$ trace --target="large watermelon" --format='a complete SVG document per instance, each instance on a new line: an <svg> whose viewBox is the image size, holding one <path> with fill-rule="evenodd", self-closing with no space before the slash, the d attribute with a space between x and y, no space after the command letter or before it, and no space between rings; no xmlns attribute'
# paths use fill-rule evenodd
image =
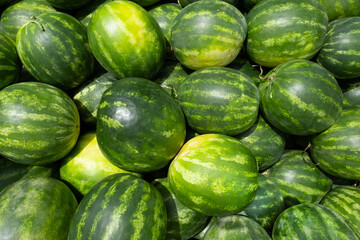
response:
<svg viewBox="0 0 360 240"><path fill-rule="evenodd" d="M339 19L334 21L329 24L328 31L326 35L325 41L321 49L317 58L318 62L327 69L339 79L348 79L358 77L360 77L360 40L359 42L360 34L360 16L358 17L351 17Z"/></svg>
<svg viewBox="0 0 360 240"><path fill-rule="evenodd" d="M178 95L178 102L183 110L189 124L194 130L200 133L216 133L230 135L236 135L249 129L257 119L259 106L259 92L254 82L246 75L233 69L221 67L210 67L195 71L186 78L180 85L177 91Z"/></svg>
<svg viewBox="0 0 360 240"><path fill-rule="evenodd" d="M195 70L206 67L218 67L225 66L234 60L242 47L247 31L247 26L245 18L237 8L226 2L218 0L202 0L189 5L182 10L176 17L171 30L171 43L176 57L180 63L189 68Z"/></svg>
<svg viewBox="0 0 360 240"><path fill-rule="evenodd" d="M247 16L248 27L247 46L247 52L253 61L263 66L270 67L274 67L289 60L298 59L311 59L320 49L324 41L328 23L328 18L325 10L318 0L263 0L250 10Z"/></svg>
<svg viewBox="0 0 360 240"><path fill-rule="evenodd" d="M293 206L289 208L280 214L275 223L272 234L273 240L339 240L360 240L360 233L352 226L350 222L334 210L318 204L307 203Z"/></svg>
<svg viewBox="0 0 360 240"><path fill-rule="evenodd" d="M311 161L307 153L299 150L286 150L280 160L273 166L266 171L266 175L278 186L283 196L285 204L289 206L295 205L301 203L319 203L328 191L330 191L333 182L319 170Z"/></svg>
<svg viewBox="0 0 360 240"><path fill-rule="evenodd" d="M13 184L0 194L0 235L2 239L31 240L47 239L56 240L66 240L72 218L78 205L75 197L69 188L63 183L55 179L47 177L34 177L21 180Z"/></svg>
<svg viewBox="0 0 360 240"><path fill-rule="evenodd" d="M139 77L150 78L154 77L161 67L163 63L165 55L165 39L159 26L155 19L148 14L147 11L137 4L130 1L113 1L104 4L99 7L94 14L88 26L88 36L91 49L95 57L104 68L118 78L131 77Z"/></svg>
<svg viewBox="0 0 360 240"><path fill-rule="evenodd" d="M290 134L299 135L311 135L323 131L331 126L341 114L343 97L342 91L337 82L330 72L318 64L307 60L293 60L282 64L270 71L266 76L266 81L260 84L259 88L261 95L261 108L265 118L274 126L280 130Z"/></svg>
<svg viewBox="0 0 360 240"><path fill-rule="evenodd" d="M313 160L318 164L319 168L332 175L347 179L360 180L360 158L359 154L360 150L360 109L347 109L342 112L341 115L335 124L325 131L315 136L311 141L311 147L310 149Z"/></svg>
<svg viewBox="0 0 360 240"><path fill-rule="evenodd" d="M40 15L40 14L52 11L57 11L45 0L21 0L5 9L1 16L1 27L4 32L6 32L15 42L17 33L21 26L27 23L33 15L36 16Z"/></svg>
<svg viewBox="0 0 360 240"><path fill-rule="evenodd" d="M193 138L185 144L172 162L169 168L168 175L170 185L176 197L186 206L210 216L223 216L237 213L244 209L255 197L258 186L256 161L250 151L241 143L236 139L227 135L213 134L204 134Z"/></svg>
<svg viewBox="0 0 360 240"><path fill-rule="evenodd" d="M26 164L33 164L38 165L56 161L64 157L74 146L80 133L80 123L79 114L75 104L68 95L59 89L48 84L35 82L24 82L11 85L0 91L0 154L13 161Z"/></svg>
<svg viewBox="0 0 360 240"><path fill-rule="evenodd" d="M22 70L22 65L17 53L15 43L7 34L0 30L0 85L0 89L1 89L11 84L16 82L20 79L20 75Z"/></svg>
<svg viewBox="0 0 360 240"><path fill-rule="evenodd" d="M19 56L26 69L38 80L65 89L74 88L86 80L93 72L94 59L91 52L87 39L86 30L84 26L73 17L67 14L59 12L47 12L35 17L19 29L16 39L16 44Z"/></svg>
<svg viewBox="0 0 360 240"><path fill-rule="evenodd" d="M170 160L174 157L181 147L185 139L186 132L185 127L185 119L180 107L176 101L159 85L146 79L138 78L126 78L115 83L104 92L99 107L97 117L97 135L99 146L105 157L115 165L126 170L138 172L146 172L158 170L168 164Z"/></svg>
<svg viewBox="0 0 360 240"><path fill-rule="evenodd" d="M166 208L161 195L156 188L147 182L135 176L127 174L114 174L97 183L84 197L80 203L72 221L68 237L68 239L75 240L101 239L118 240L138 239L165 240L167 219Z"/></svg>

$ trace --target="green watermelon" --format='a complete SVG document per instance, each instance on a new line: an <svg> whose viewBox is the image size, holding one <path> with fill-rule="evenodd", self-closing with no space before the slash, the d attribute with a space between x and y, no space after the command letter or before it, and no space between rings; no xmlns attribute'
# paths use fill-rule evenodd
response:
<svg viewBox="0 0 360 240"><path fill-rule="evenodd" d="M320 49L324 41L328 23L328 18L325 10L318 0L263 0L250 10L247 16L248 29L247 44L247 52L252 60L258 64L268 67L274 67L282 63L295 59L311 59Z"/></svg>
<svg viewBox="0 0 360 240"><path fill-rule="evenodd" d="M93 0L75 0L77 1L71 0L47 0L50 4L56 8L58 8L64 10L72 10L77 9L84 6Z"/></svg>
<svg viewBox="0 0 360 240"><path fill-rule="evenodd" d="M330 23L328 29L324 43L317 58L318 62L332 73L337 79L348 79L358 77L360 77L360 42L358 41L360 37L360 17L349 17L336 20Z"/></svg>
<svg viewBox="0 0 360 240"><path fill-rule="evenodd" d="M81 121L86 126L90 128L96 128L96 119L97 111L102 95L111 85L118 80L109 73L106 73L92 79L90 82L86 82L80 86L75 91L73 98L73 100L77 106L79 111Z"/></svg>
<svg viewBox="0 0 360 240"><path fill-rule="evenodd" d="M320 2L324 7L327 13L329 20L330 21L331 21L342 18L354 16L359 16L360 14L360 2L356 0L319 0Z"/></svg>
<svg viewBox="0 0 360 240"><path fill-rule="evenodd" d="M285 204L280 190L274 182L270 179L259 173L258 180L259 186L254 199L243 211L238 214L244 215L254 220L262 226L266 231L271 232L274 223L279 214L285 209Z"/></svg>
<svg viewBox="0 0 360 240"><path fill-rule="evenodd" d="M118 78L133 77L139 77L150 78L154 77L161 67L163 63L165 55L165 39L159 26L155 19L150 16L147 11L137 4L130 1L114 1L103 4L99 7L94 14L88 26L88 36L91 49L95 57L102 66L109 72Z"/></svg>
<svg viewBox="0 0 360 240"><path fill-rule="evenodd" d="M99 148L98 145L95 132L87 132L79 137L78 141L73 149L62 161L60 169L60 178L68 183L82 194L85 195L90 189L93 186L99 181L108 176L112 174L121 173L128 173L128 172L117 167L112 164L104 157Z"/></svg>
<svg viewBox="0 0 360 240"><path fill-rule="evenodd" d="M188 124L196 131L200 133L216 133L230 135L237 135L249 129L255 122L258 116L259 104L259 92L254 82L246 75L236 70L223 67L208 67L196 71L189 75L180 85L177 91L178 95L178 101L187 119Z"/></svg>
<svg viewBox="0 0 360 240"><path fill-rule="evenodd" d="M261 115L259 115L255 124L246 131L241 134L236 136L244 145L250 149L254 156L256 160L260 170L264 170L270 167L277 162L280 158L285 148L285 137L265 121Z"/></svg>
<svg viewBox="0 0 360 240"><path fill-rule="evenodd" d="M272 240L268 234L258 223L251 219L244 216L236 215L231 215L229 216L225 216L217 220L207 231L203 239L204 240L238 240L242 239L253 240Z"/></svg>
<svg viewBox="0 0 360 240"><path fill-rule="evenodd" d="M32 177L42 176L43 177L50 177L53 172L53 170L51 167L37 166L21 164L16 163L12 161L6 159L2 157L0 157L0 192L7 187L13 183L21 179Z"/></svg>
<svg viewBox="0 0 360 240"><path fill-rule="evenodd" d="M326 193L331 190L332 185L332 181L317 168L311 161L307 153L299 150L286 150L279 161L273 166L267 170L265 174L277 185L281 192L286 206L290 206L302 203L319 203Z"/></svg>
<svg viewBox="0 0 360 240"><path fill-rule="evenodd" d="M275 223L272 234L273 240L316 240L356 240L360 239L360 233L352 226L350 222L334 210L318 204L307 203L305 204L300 204L289 208L280 214Z"/></svg>
<svg viewBox="0 0 360 240"><path fill-rule="evenodd" d="M59 12L49 12L38 15L35 19L31 20L20 28L17 35L16 42L18 53L22 62L28 71L38 80L58 87L64 89L68 89L76 87L86 80L93 72L94 59L88 44L85 27L73 17L67 14Z"/></svg>
<svg viewBox="0 0 360 240"><path fill-rule="evenodd" d="M261 96L261 109L265 118L274 126L278 129L284 132L295 135L311 135L322 131L330 127L337 119L341 115L343 96L342 92L337 82L330 72L316 63L305 60L293 60L282 64L272 70L265 76L266 80L260 84L259 88Z"/></svg>
<svg viewBox="0 0 360 240"><path fill-rule="evenodd" d="M193 138L186 142L169 167L168 175L170 186L178 200L188 207L195 210L210 216L223 216L237 213L244 209L255 197L258 186L256 161L249 150L235 138L226 135L216 134L204 134Z"/></svg>
<svg viewBox="0 0 360 240"><path fill-rule="evenodd" d="M318 164L319 168L332 175L347 179L360 180L360 160L359 156L360 148L360 109L347 109L342 112L341 115L334 125L325 131L313 137L311 141L311 147L310 149L313 160Z"/></svg>
<svg viewBox="0 0 360 240"><path fill-rule="evenodd" d="M21 26L27 23L33 15L37 16L43 13L54 11L57 11L45 0L22 0L12 5L5 9L5 10L1 15L1 27L4 32L6 32L15 42L17 33Z"/></svg>
<svg viewBox="0 0 360 240"><path fill-rule="evenodd" d="M154 179L153 185L158 189L162 196L164 200L166 206L167 212L167 233L165 239L167 240L188 239L192 237L204 229L208 222L209 217L203 214L193 210L187 207L180 202L175 196L171 189L167 178Z"/></svg>
<svg viewBox="0 0 360 240"><path fill-rule="evenodd" d="M18 81L20 78L21 73L22 69L22 65L17 53L16 47L14 42L7 34L0 30L0 77L1 75L0 84L0 89L4 88L5 87Z"/></svg>
<svg viewBox="0 0 360 240"><path fill-rule="evenodd" d="M11 85L0 91L0 154L8 159L19 163L36 165L40 165L56 161L62 158L69 153L76 143L80 130L80 123L79 114L75 104L68 95L59 89L48 84L36 82L24 82Z"/></svg>
<svg viewBox="0 0 360 240"><path fill-rule="evenodd" d="M68 237L68 239L74 240L89 239L115 239L119 240L138 239L165 240L167 219L166 208L161 195L157 189L147 182L135 176L127 174L114 174L98 182L84 197L80 203L72 221Z"/></svg>
<svg viewBox="0 0 360 240"><path fill-rule="evenodd" d="M111 87L107 89L103 95L98 109L97 120L97 136L99 146L105 157L115 165L125 170L140 172L149 172L154 171L166 166L179 150L183 144L186 134L185 119L180 107L176 101L159 85L146 79L138 78L127 78L114 83Z"/></svg>
<svg viewBox="0 0 360 240"><path fill-rule="evenodd" d="M332 209L338 212L352 223L360 233L360 188L355 187L351 186L338 186L332 190L322 199L321 204L322 205Z"/></svg>
<svg viewBox="0 0 360 240"><path fill-rule="evenodd" d="M41 239L62 240L66 240L72 218L78 205L75 197L69 188L63 183L55 179L47 177L35 177L23 179L11 185L0 194L0 236L4 239L37 240Z"/></svg>
<svg viewBox="0 0 360 240"><path fill-rule="evenodd" d="M202 0L189 5L182 10L176 17L173 25L171 29L171 45L174 50L174 54L181 64L191 69L195 70L207 67L220 67L225 66L235 59L243 45L247 31L247 26L245 18L237 8L226 2L218 0Z"/></svg>

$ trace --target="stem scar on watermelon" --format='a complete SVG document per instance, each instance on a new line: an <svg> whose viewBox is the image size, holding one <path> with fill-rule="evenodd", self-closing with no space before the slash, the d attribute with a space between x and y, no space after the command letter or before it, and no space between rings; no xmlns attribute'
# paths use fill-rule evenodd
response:
<svg viewBox="0 0 360 240"><path fill-rule="evenodd" d="M32 23L36 23L44 33L45 30L42 24L37 21L36 20L36 19L35 15L32 15L29 20L25 25Z"/></svg>

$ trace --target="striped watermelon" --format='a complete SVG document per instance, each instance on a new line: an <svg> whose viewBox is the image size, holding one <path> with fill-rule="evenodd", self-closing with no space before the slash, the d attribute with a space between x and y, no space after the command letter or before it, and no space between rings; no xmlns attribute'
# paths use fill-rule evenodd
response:
<svg viewBox="0 0 360 240"><path fill-rule="evenodd" d="M98 182L84 197L80 203L72 221L68 237L68 239L74 240L89 239L116 239L120 240L135 239L164 240L166 235L167 218L165 205L161 195L156 188L147 182L135 176L127 174L114 174Z"/></svg>
<svg viewBox="0 0 360 240"><path fill-rule="evenodd" d="M360 233L360 188L355 187L351 186L338 186L332 190L322 199L321 204L322 205L332 209L339 213L351 222L356 228Z"/></svg>
<svg viewBox="0 0 360 240"><path fill-rule="evenodd" d="M360 37L360 17L349 17L336 20L330 23L329 25L324 44L321 49L317 58L318 62L332 73L337 79L348 79L358 77L360 77L360 42L358 41ZM360 9L360 2L359 4L358 3Z"/></svg>
<svg viewBox="0 0 360 240"><path fill-rule="evenodd" d="M319 1L315 0L264 0L251 9L247 16L248 29L247 44L247 52L252 60L258 64L268 67L274 67L282 63L295 59L311 59L320 49L324 41L328 23L328 18L325 10Z"/></svg>
<svg viewBox="0 0 360 240"><path fill-rule="evenodd" d="M270 71L266 76L266 81L260 84L259 88L261 95L261 108L265 118L273 125L280 130L287 133L295 135L311 135L329 128L336 120L340 115L342 108L343 94L336 80L329 71L317 64L306 60L293 60L282 64Z"/></svg>
<svg viewBox="0 0 360 240"><path fill-rule="evenodd" d="M3 89L0 93L0 154L10 160L20 163L38 165L44 164L56 161L64 157L72 149L76 142L80 131L80 121L78 111L75 104L64 92L53 86L44 83L32 82L24 82L11 85Z"/></svg>
<svg viewBox="0 0 360 240"><path fill-rule="evenodd" d="M169 168L168 175L170 186L178 200L188 207L210 216L223 216L237 213L244 209L255 197L258 186L256 162L250 151L236 139L229 136L217 134L204 134L193 138L185 144L172 162Z"/></svg>
<svg viewBox="0 0 360 240"><path fill-rule="evenodd" d="M226 2L217 0L202 0L189 5L180 12L175 19L174 23L171 30L171 45L174 50L174 54L181 64L191 69L195 70L207 67L218 67L225 66L234 60L238 54L242 46L246 36L247 30L247 26L245 18L237 8Z"/></svg>
<svg viewBox="0 0 360 240"><path fill-rule="evenodd" d="M73 149L62 161L60 169L60 178L68 183L82 194L85 195L90 189L93 186L99 181L108 176L112 174L121 173L126 173L128 172L117 167L112 164L104 157L99 148L98 145L95 132L87 132L79 137L78 141Z"/></svg>
<svg viewBox="0 0 360 240"><path fill-rule="evenodd" d="M103 67L117 78L132 77L139 77L150 78L154 77L161 67L163 63L165 55L165 40L161 30L155 19L150 16L145 10L137 4L130 1L113 1L104 4L99 7L94 14L88 26L88 36L91 49L95 57Z"/></svg>
<svg viewBox="0 0 360 240"><path fill-rule="evenodd" d="M39 176L46 177L50 177L53 172L53 168L49 167L37 166L21 164L16 163L12 161L6 159L2 157L0 157L0 192L7 187L18 180L30 177L35 177Z"/></svg>
<svg viewBox="0 0 360 240"><path fill-rule="evenodd" d="M307 153L299 150L286 150L280 160L280 161L266 171L266 175L278 186L283 196L286 206L290 206L302 203L319 203L332 186L332 181L326 176L316 167L312 163Z"/></svg>
<svg viewBox="0 0 360 240"><path fill-rule="evenodd" d="M280 190L277 186L272 180L267 177L263 175L259 174L258 179L259 186L254 199L243 211L238 214L244 215L254 220L262 226L266 231L271 232L274 223L277 217L285 208L285 204Z"/></svg>
<svg viewBox="0 0 360 240"><path fill-rule="evenodd" d="M254 125L249 129L243 133L236 136L244 145L250 149L254 156L256 160L260 170L264 170L268 168L277 162L280 158L285 148L285 137L265 121L261 115L259 115Z"/></svg>
<svg viewBox="0 0 360 240"><path fill-rule="evenodd" d="M185 128L185 119L180 107L176 101L159 85L146 79L138 78L127 78L114 83L103 95L99 107L97 117L97 135L99 147L107 159L120 168L131 171L140 172L148 172L157 170L167 165L180 149L184 142L186 133Z"/></svg>
<svg viewBox="0 0 360 240"><path fill-rule="evenodd" d="M43 13L54 11L57 11L45 0L22 0L12 5L5 9L1 16L1 26L2 30L8 34L15 42L16 38L16 35L21 26L25 24L30 20L31 16L37 16Z"/></svg>
<svg viewBox="0 0 360 240"><path fill-rule="evenodd" d="M0 30L0 77L1 75L0 84L0 89L1 89L13 83L17 82L20 78L21 73L22 69L22 65L17 53L16 47L14 42L7 34Z"/></svg>
<svg viewBox="0 0 360 240"><path fill-rule="evenodd" d="M359 16L360 14L360 2L356 0L319 0L320 2L324 7L327 13L329 20L330 21L331 21L342 18L354 16Z"/></svg>
<svg viewBox="0 0 360 240"><path fill-rule="evenodd" d="M55 179L47 177L35 177L23 179L11 185L4 191L0 194L0 235L2 239L33 240L43 239L60 240L66 240L72 218L78 205L75 197L69 188L63 183Z"/></svg>
<svg viewBox="0 0 360 240"><path fill-rule="evenodd" d="M93 0L75 0L77 1L69 0L47 0L50 4L56 8L58 8L64 10L72 10L77 9L84 6Z"/></svg>
<svg viewBox="0 0 360 240"><path fill-rule="evenodd" d="M259 103L259 92L254 82L246 75L238 71L229 68L221 67L208 67L196 71L189 75L180 85L177 91L178 95L178 101L187 119L189 125L196 131L200 133L216 133L230 135L236 135L249 129L254 123L258 115Z"/></svg>
<svg viewBox="0 0 360 240"><path fill-rule="evenodd" d="M319 204L307 203L305 204L300 204L289 208L280 214L275 223L272 234L273 240L316 240L356 240L360 239L360 233L351 225L349 221L335 211Z"/></svg>
<svg viewBox="0 0 360 240"><path fill-rule="evenodd" d="M203 239L204 240L234 240L238 239L257 240L272 240L268 234L258 223L251 219L244 216L236 215L229 215L231 216L226 216L218 219L207 231Z"/></svg>
<svg viewBox="0 0 360 240"><path fill-rule="evenodd" d="M311 141L311 147L310 149L312 158L318 165L321 169L330 174L339 177L347 179L360 180L360 159L359 155L360 149L360 109L349 109L343 111L336 123L328 129L320 134L315 136Z"/></svg>
<svg viewBox="0 0 360 240"><path fill-rule="evenodd" d="M17 35L16 44L19 55L22 62L28 71L38 80L58 87L64 89L74 88L86 80L93 72L94 59L88 44L87 40L85 27L73 17L67 14L59 12L47 12L38 16L21 27Z"/></svg>
<svg viewBox="0 0 360 240"><path fill-rule="evenodd" d="M86 82L77 89L74 94L73 100L77 106L79 111L81 121L86 126L90 128L96 128L96 119L97 111L102 95L111 85L118 80L109 73L105 73L95 78L89 82Z"/></svg>
<svg viewBox="0 0 360 240"><path fill-rule="evenodd" d="M188 239L192 237L206 227L209 217L203 214L193 210L187 207L180 202L175 196L171 189L167 178L161 178L155 180L152 184L158 189L162 196L164 200L166 206L167 212L167 233L165 239L167 240Z"/></svg>
<svg viewBox="0 0 360 240"><path fill-rule="evenodd" d="M340 83L345 83L341 86L343 93L343 109L349 109L356 108L360 108L360 78L358 78L351 81L347 80L348 81L343 81Z"/></svg>

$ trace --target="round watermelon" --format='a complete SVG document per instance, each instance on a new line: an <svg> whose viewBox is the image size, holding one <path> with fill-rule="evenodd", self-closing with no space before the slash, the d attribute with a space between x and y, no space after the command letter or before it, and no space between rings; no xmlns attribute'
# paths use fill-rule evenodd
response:
<svg viewBox="0 0 360 240"><path fill-rule="evenodd" d="M236 139L227 135L215 134L204 134L191 139L185 144L172 162L169 168L168 175L170 186L178 200L191 209L195 210L210 216L223 216L238 213L242 210L254 199L258 186L256 161L251 152L241 143Z"/></svg>
<svg viewBox="0 0 360 240"><path fill-rule="evenodd" d="M25 164L40 165L56 161L66 156L74 146L79 135L80 129L80 123L79 114L75 104L67 94L55 87L44 83L34 82L24 82L11 85L3 89L0 93L0 154L13 161Z"/></svg>

